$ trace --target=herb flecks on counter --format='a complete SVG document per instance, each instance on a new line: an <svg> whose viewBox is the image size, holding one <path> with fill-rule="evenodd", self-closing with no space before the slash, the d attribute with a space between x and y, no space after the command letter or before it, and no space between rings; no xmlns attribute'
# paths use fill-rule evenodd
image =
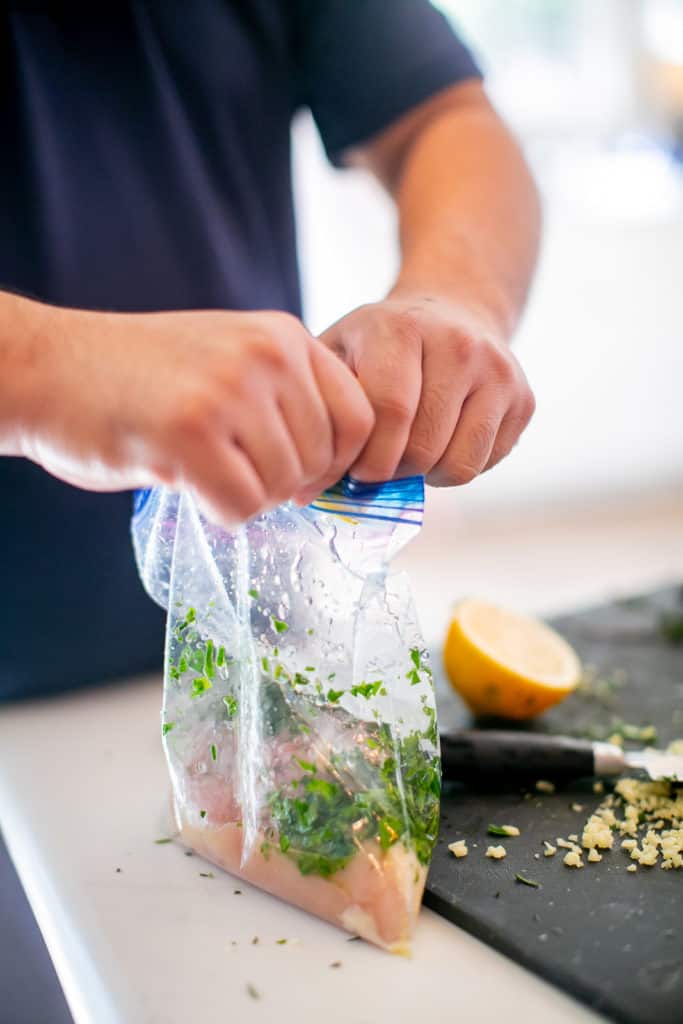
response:
<svg viewBox="0 0 683 1024"><path fill-rule="evenodd" d="M516 873L515 878L516 882L532 888L540 888L540 883L523 875L524 874Z"/></svg>

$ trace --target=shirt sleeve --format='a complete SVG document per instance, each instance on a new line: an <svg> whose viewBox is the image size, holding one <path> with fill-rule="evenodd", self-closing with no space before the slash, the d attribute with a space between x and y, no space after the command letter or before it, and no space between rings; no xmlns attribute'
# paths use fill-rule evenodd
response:
<svg viewBox="0 0 683 1024"><path fill-rule="evenodd" d="M294 56L298 101L311 109L331 161L339 166L344 151L372 137L412 108L443 89L464 80L481 77L481 73L471 53L459 39L444 16L427 0L297 0L290 9L295 11Z"/></svg>

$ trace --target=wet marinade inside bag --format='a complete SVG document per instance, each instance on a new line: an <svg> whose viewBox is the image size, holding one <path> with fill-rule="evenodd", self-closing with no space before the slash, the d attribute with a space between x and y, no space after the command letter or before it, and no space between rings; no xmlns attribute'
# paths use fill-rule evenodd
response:
<svg viewBox="0 0 683 1024"><path fill-rule="evenodd" d="M398 953L407 951L437 833L440 784L438 737L431 675L405 579L385 575L389 557L420 527L422 500L420 480L417 495L414 483L395 496L387 484L383 494L331 493L306 511L287 506L260 517L233 535L209 526L186 497L178 501L168 593L169 626L162 730L173 783L176 813L182 839L215 863L296 904Z"/></svg>

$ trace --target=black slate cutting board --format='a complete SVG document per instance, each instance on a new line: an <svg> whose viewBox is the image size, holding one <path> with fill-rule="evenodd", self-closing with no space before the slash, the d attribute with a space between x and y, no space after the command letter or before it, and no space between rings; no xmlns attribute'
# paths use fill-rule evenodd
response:
<svg viewBox="0 0 683 1024"><path fill-rule="evenodd" d="M629 1024L683 1024L683 871L639 868L635 874L626 872L631 859L616 846L599 864L587 864L583 869L568 869L562 862L563 851L550 858L543 857L543 840L580 832L584 821L602 799L585 780L546 796L535 792L530 798L519 791L475 792L453 785L444 788L440 835L428 879L425 904L513 959L569 992L612 1020ZM657 726L659 746L683 736L683 645L666 641L660 626L663 614L683 614L683 588L677 587L632 600L614 603L556 620L554 624L578 651L584 662L596 666L600 677L613 680L609 687L596 682L588 693L577 693L527 728L569 734L607 734L616 720ZM442 731L474 724L446 684L438 651L433 658ZM488 823L517 825L522 835L507 839L486 836ZM470 855L457 861L447 850L447 843L465 837ZM505 844L508 857L497 862L484 856L488 844ZM514 880L518 872L539 883L540 888L530 888ZM584 805L581 813L570 808L573 803Z"/></svg>

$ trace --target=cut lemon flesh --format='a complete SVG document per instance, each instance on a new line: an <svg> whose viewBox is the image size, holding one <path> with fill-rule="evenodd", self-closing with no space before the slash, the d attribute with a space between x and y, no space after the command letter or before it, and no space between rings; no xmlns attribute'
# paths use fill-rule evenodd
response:
<svg viewBox="0 0 683 1024"><path fill-rule="evenodd" d="M572 648L555 630L536 620L479 600L467 599L456 605L444 648L444 662L451 683L475 714L524 719L534 717L563 699L575 688L581 677L580 661Z"/></svg>

